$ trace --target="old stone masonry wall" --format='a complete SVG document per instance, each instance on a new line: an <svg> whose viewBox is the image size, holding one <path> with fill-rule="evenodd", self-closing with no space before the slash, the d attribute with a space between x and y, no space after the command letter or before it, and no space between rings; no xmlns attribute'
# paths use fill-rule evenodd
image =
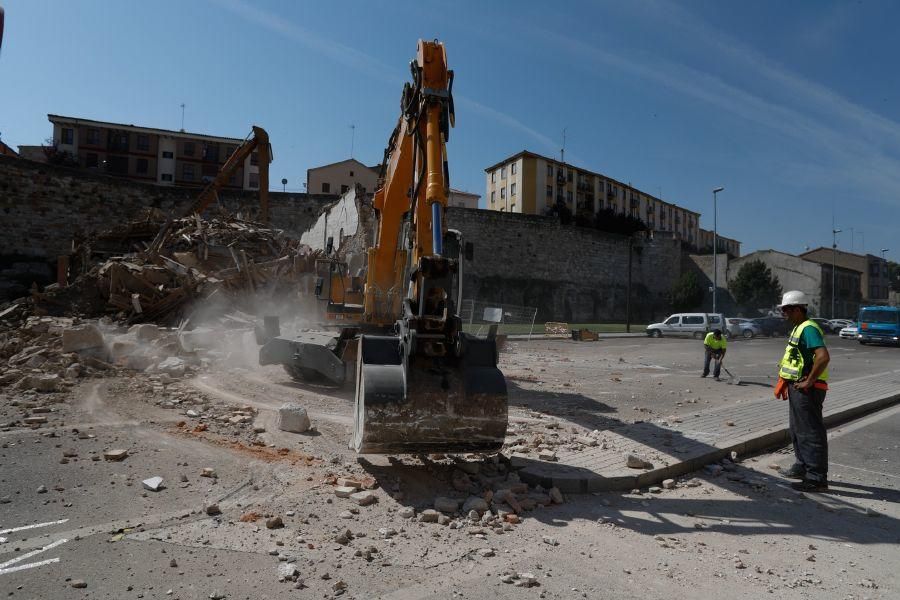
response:
<svg viewBox="0 0 900 600"><path fill-rule="evenodd" d="M456 208L449 208L448 225L463 232L466 240L474 243L474 259L465 266L464 298L538 308L538 320L563 320L574 323L625 320L629 245L628 238L595 230L561 225L555 218ZM667 294L681 273L680 242L670 239L635 241L632 249L632 321L646 322L669 311Z"/></svg>
<svg viewBox="0 0 900 600"><path fill-rule="evenodd" d="M100 230L134 218L144 209L153 207L179 215L190 207L199 193L199 189L174 188L140 183L0 155L0 256L30 257L55 261L57 256L70 253L73 236ZM336 197L269 192L271 224L298 238L316 219L324 206L334 202ZM258 216L259 208L258 193L249 191L230 191L219 194L223 205L230 211L252 220Z"/></svg>

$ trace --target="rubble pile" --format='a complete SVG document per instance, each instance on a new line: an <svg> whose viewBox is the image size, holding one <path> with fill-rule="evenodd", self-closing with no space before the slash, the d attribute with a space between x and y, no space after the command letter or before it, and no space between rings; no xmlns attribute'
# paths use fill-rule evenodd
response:
<svg viewBox="0 0 900 600"><path fill-rule="evenodd" d="M80 242L70 258L70 274L74 279L69 286L50 285L42 292L33 291L31 297L0 308L0 321L39 315L97 317L109 315L128 323L178 324L199 301L220 314L237 308L250 313L261 298L284 297L303 285L303 291L309 292L318 252L285 235L281 230L270 229L258 223L227 217L204 219L198 216L166 220L160 211L150 211L139 219L99 233Z"/></svg>

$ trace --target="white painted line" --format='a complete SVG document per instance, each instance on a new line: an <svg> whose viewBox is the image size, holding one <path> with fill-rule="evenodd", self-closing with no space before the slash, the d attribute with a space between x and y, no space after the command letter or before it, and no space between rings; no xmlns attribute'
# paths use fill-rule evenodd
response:
<svg viewBox="0 0 900 600"><path fill-rule="evenodd" d="M29 563L6 569L0 569L0 575L2 575L14 572L33 568L45 565L59 562L60 558L55 558L33 563Z"/></svg>
<svg viewBox="0 0 900 600"><path fill-rule="evenodd" d="M0 534L3 534L21 531L31 529L38 528L60 524L67 522L70 519L61 519L61 520L29 525L10 529L0 530Z"/></svg>
<svg viewBox="0 0 900 600"><path fill-rule="evenodd" d="M4 563L0 564L0 574L2 574L7 567L14 564L41 553L67 542L67 539L61 539L39 549L32 551L10 560Z"/></svg>
<svg viewBox="0 0 900 600"><path fill-rule="evenodd" d="M900 476L895 475L883 472L875 471L863 468L850 466L830 461L829 465L837 466L846 469L850 469L867 473L886 477L896 479L900 479Z"/></svg>

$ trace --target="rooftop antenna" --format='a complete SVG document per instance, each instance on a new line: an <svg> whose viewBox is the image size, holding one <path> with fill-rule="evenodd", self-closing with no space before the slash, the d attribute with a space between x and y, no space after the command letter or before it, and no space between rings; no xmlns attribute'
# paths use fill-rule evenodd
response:
<svg viewBox="0 0 900 600"><path fill-rule="evenodd" d="M183 132L185 131L184 126L185 107L185 103L181 103L180 105L182 113L181 122L181 126L180 131Z"/></svg>
<svg viewBox="0 0 900 600"><path fill-rule="evenodd" d="M566 140L566 128L564 128L562 132L562 138L561 159L561 163L565 163L564 157Z"/></svg>
<svg viewBox="0 0 900 600"><path fill-rule="evenodd" d="M350 157L352 160L354 151L355 135L355 124L351 124L350 126L351 130L351 150Z"/></svg>

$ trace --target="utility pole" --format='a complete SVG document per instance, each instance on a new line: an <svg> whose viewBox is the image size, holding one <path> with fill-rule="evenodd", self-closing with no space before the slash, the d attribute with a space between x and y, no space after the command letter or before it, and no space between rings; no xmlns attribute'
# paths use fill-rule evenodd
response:
<svg viewBox="0 0 900 600"><path fill-rule="evenodd" d="M835 318L835 285L836 263L836 234L841 232L842 230L833 228L833 251L832 272L831 297L832 295L831 310L831 319Z"/></svg>
<svg viewBox="0 0 900 600"><path fill-rule="evenodd" d="M630 334L631 316L631 300L632 278L632 265L633 243L633 234L629 236L628 245L628 269L627 280L626 303L626 332Z"/></svg>
<svg viewBox="0 0 900 600"><path fill-rule="evenodd" d="M566 128L564 128L562 132L562 140L561 157L561 161L564 165L565 162L564 157L566 141Z"/></svg>
<svg viewBox="0 0 900 600"><path fill-rule="evenodd" d="M352 160L354 152L355 136L355 124L351 124L350 126L351 130L351 150L350 157Z"/></svg>
<svg viewBox="0 0 900 600"><path fill-rule="evenodd" d="M180 105L182 113L181 118L181 126L180 131L183 132L185 131L184 127L185 109L185 103L181 103Z"/></svg>
<svg viewBox="0 0 900 600"><path fill-rule="evenodd" d="M713 285L713 314L717 314L717 257L718 253L717 242L717 193L723 191L724 187L720 186L713 189L714 207L714 221L713 256Z"/></svg>

